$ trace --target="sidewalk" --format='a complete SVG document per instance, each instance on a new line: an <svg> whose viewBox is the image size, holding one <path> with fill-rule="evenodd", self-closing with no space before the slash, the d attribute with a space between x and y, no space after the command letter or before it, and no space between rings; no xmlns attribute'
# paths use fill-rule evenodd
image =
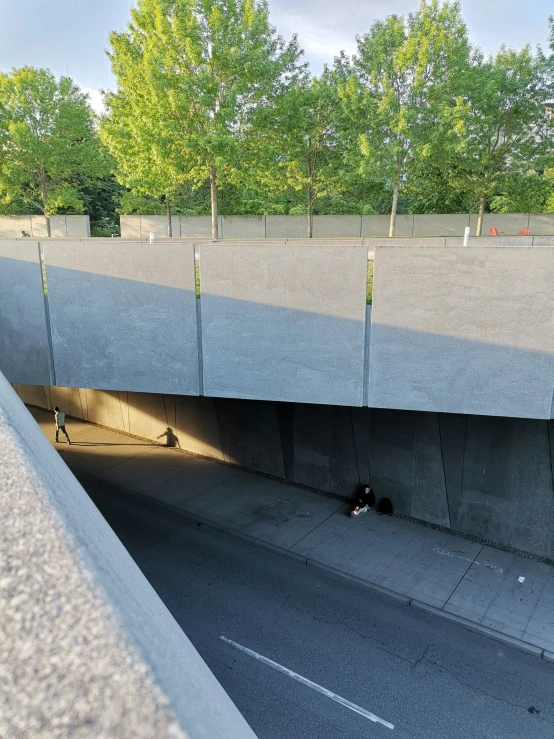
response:
<svg viewBox="0 0 554 739"><path fill-rule="evenodd" d="M191 518L276 548L309 564L357 579L370 587L382 589L411 605L460 622L483 633L554 661L554 567L406 521L369 512L354 519L348 517L349 506L340 501L203 458L196 457L118 432L69 419L67 428L73 444L61 443L54 445L70 468L178 509ZM53 439L53 413L30 409L49 439Z"/></svg>

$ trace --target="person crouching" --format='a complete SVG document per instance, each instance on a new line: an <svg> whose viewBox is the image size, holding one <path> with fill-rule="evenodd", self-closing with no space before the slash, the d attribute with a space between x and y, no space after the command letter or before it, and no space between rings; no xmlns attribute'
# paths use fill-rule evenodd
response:
<svg viewBox="0 0 554 739"><path fill-rule="evenodd" d="M354 517L372 508L375 504L375 496L369 485L366 485L363 491L359 493L355 501L356 505L354 509L350 512L350 517Z"/></svg>

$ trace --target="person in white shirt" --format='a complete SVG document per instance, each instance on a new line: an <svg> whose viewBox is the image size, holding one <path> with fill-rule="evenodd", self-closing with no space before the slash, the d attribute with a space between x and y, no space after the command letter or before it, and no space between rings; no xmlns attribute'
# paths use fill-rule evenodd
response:
<svg viewBox="0 0 554 739"><path fill-rule="evenodd" d="M58 443L58 439L59 431L61 430L65 436L68 444L72 444L70 440L65 427L65 413L61 411L57 405L54 409L55 421L55 442Z"/></svg>

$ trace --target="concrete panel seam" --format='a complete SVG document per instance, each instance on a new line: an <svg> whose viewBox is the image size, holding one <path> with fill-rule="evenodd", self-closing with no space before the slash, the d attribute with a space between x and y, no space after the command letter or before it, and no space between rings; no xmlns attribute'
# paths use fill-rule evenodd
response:
<svg viewBox="0 0 554 739"><path fill-rule="evenodd" d="M554 652L549 651L544 649L542 657L546 662L554 663Z"/></svg>
<svg viewBox="0 0 554 739"><path fill-rule="evenodd" d="M49 305L46 267L45 254L42 242L38 242L39 259L42 281L45 313L46 329L48 346L49 362L49 367L51 379L51 385L56 387L56 378L54 357L51 325Z"/></svg>
<svg viewBox="0 0 554 739"><path fill-rule="evenodd" d="M204 373L202 333L201 308L201 276L200 253L196 245L193 246L193 255L195 271L195 279L196 277L196 269L198 269L199 291L199 296L196 297L196 311L197 333L197 344L198 348L197 352L198 360L198 370L199 396L204 396Z"/></svg>
<svg viewBox="0 0 554 739"><path fill-rule="evenodd" d="M125 431L125 425L123 413L123 408L122 408L120 391L118 391L117 394L120 411L122 422L122 426ZM129 426L126 428L130 428Z"/></svg>
<svg viewBox="0 0 554 739"><path fill-rule="evenodd" d="M448 512L448 522L449 528L452 528L452 523L450 515L450 508L449 504L448 491L446 469L444 458L444 453L441 432L440 418L438 413L435 413L438 430L439 442L441 454L441 458L444 480L445 486L446 508Z"/></svg>
<svg viewBox="0 0 554 739"><path fill-rule="evenodd" d="M369 402L370 361L371 322L372 306L366 304L364 334L364 352L363 375L362 407L368 406Z"/></svg>
<svg viewBox="0 0 554 739"><path fill-rule="evenodd" d="M470 630L528 653L539 658L543 658L544 649L537 647L519 639L504 634L464 618L427 604L416 600L411 600L410 606L415 608L458 624Z"/></svg>

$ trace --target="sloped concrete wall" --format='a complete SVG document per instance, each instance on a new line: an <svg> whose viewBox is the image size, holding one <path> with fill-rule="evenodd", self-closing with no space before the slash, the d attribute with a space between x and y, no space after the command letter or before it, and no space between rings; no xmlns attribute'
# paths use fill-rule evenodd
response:
<svg viewBox="0 0 554 739"><path fill-rule="evenodd" d="M375 251L375 269L370 354L369 405L374 407L547 419L551 417L554 386L554 250L526 248L409 248L376 246Z"/></svg>
<svg viewBox="0 0 554 739"><path fill-rule="evenodd" d="M2 666L0 736L67 736L76 727L87 727L83 736L170 737L174 739L255 739L252 731L90 499L46 438L5 379L0 374L0 517L6 522L0 542L0 558L3 564L0 609L3 615L0 660Z"/></svg>
<svg viewBox="0 0 554 739"><path fill-rule="evenodd" d="M428 412L245 400L80 390L81 401L63 389L17 386L18 393L26 402L51 409L55 403L77 416L154 440L170 426L176 434L183 449L324 491L351 498L361 485L370 482L378 497L390 497L397 512L425 521L548 558L554 558L554 489L551 460L554 456L554 421Z"/></svg>

